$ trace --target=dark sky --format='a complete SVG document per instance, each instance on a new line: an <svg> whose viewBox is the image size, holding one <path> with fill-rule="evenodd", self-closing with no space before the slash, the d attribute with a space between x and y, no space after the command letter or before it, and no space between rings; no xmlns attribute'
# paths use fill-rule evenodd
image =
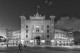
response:
<svg viewBox="0 0 80 53"><path fill-rule="evenodd" d="M37 10L37 8L39 12L41 15L45 15L47 20L50 15L55 15L56 16L56 20L57 20L62 16L75 16L80 17L80 1L78 0L47 0L47 3L46 0L0 0L0 28L3 29L7 28L16 30L20 29L20 20L19 16L21 15L25 15L27 18L31 15L32 15L36 14ZM39 9L37 7L38 4L40 7Z"/></svg>

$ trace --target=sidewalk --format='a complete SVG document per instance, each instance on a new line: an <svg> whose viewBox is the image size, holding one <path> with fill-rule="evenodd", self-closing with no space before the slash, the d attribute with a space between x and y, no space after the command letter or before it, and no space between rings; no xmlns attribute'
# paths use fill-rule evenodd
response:
<svg viewBox="0 0 80 53"><path fill-rule="evenodd" d="M8 45L8 47L14 47L19 45ZM0 45L1 48L7 47L7 45Z"/></svg>
<svg viewBox="0 0 80 53"><path fill-rule="evenodd" d="M33 47L45 47L43 48L48 47L53 47L51 48L58 47L63 48L74 49L78 49L79 48L80 50L80 45L68 46L52 46L48 45L50 46L46 45L44 46L32 46ZM31 47L31 46L30 46L30 47Z"/></svg>
<svg viewBox="0 0 80 53"><path fill-rule="evenodd" d="M80 48L80 45L76 45L72 46L75 48Z"/></svg>

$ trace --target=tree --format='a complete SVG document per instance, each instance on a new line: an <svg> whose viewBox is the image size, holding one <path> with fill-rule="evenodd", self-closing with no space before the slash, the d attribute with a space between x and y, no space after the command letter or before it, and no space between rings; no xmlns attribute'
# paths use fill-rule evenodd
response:
<svg viewBox="0 0 80 53"><path fill-rule="evenodd" d="M74 34L74 40L75 44L76 44L80 43L80 32L78 31L76 31L72 34Z"/></svg>

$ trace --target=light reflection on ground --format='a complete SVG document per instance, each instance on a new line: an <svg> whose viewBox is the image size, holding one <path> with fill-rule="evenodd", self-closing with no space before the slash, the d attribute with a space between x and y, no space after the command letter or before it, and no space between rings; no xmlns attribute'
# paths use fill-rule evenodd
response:
<svg viewBox="0 0 80 53"><path fill-rule="evenodd" d="M65 50L64 51L64 47L62 50L62 47L59 51L59 48L49 47L50 48L46 47L48 48L44 47L29 47L23 48L25 47L21 48L24 49L20 52L18 47L10 46L9 47L3 46L0 45L0 53L80 53L80 50L78 51Z"/></svg>

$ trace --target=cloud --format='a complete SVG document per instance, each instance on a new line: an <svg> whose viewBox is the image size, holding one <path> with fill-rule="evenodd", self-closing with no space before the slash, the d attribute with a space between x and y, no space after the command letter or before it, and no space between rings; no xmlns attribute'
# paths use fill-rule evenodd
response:
<svg viewBox="0 0 80 53"><path fill-rule="evenodd" d="M55 26L57 26L57 28L61 28L68 29L72 29L73 27L74 31L80 31L80 19L76 17L70 17L66 16L68 17L61 17L61 19L56 22Z"/></svg>

